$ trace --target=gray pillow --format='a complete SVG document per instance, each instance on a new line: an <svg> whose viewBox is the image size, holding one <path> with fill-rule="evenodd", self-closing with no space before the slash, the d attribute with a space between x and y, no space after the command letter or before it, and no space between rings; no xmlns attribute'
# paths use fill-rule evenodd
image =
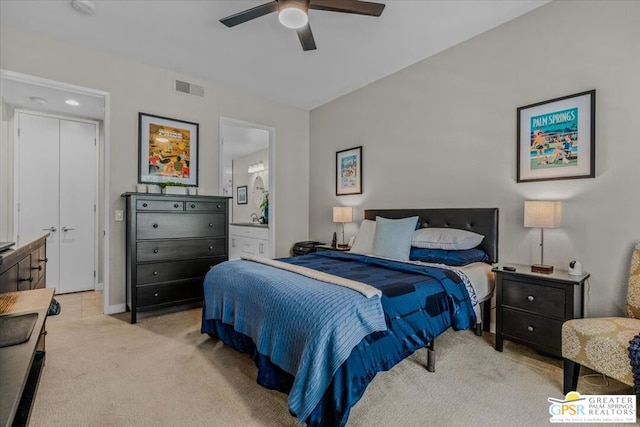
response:
<svg viewBox="0 0 640 427"><path fill-rule="evenodd" d="M389 219L381 217L376 217L376 223L375 234L373 244L373 255L401 260L409 260L412 237L418 220L418 216L399 219Z"/></svg>

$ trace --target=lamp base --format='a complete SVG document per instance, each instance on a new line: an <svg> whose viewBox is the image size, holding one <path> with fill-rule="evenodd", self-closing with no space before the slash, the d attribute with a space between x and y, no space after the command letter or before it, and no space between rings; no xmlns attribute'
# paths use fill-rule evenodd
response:
<svg viewBox="0 0 640 427"><path fill-rule="evenodd" d="M549 265L543 265L537 264L531 266L531 271L533 272L545 274L549 274L553 273L554 269L554 267Z"/></svg>

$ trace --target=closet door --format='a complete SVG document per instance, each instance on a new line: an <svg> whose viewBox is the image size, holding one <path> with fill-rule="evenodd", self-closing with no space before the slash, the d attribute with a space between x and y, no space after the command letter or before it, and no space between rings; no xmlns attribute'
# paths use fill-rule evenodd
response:
<svg viewBox="0 0 640 427"><path fill-rule="evenodd" d="M59 284L59 221L59 119L24 113L20 113L18 118L19 136L16 144L18 169L17 221L18 239L18 244L26 244L48 232L51 234L47 240L47 287L58 288Z"/></svg>
<svg viewBox="0 0 640 427"><path fill-rule="evenodd" d="M67 293L95 289L96 211L96 169L97 165L96 124L82 121L67 120L20 112L19 116L18 157L18 242L23 245L49 231L50 235L47 241L47 287L56 288L56 293Z"/></svg>
<svg viewBox="0 0 640 427"><path fill-rule="evenodd" d="M65 120L60 120L60 191L59 195L60 229L59 235L60 261L60 293L75 292L95 289L95 243L94 239L96 226L95 198L96 194L96 127L93 123Z"/></svg>

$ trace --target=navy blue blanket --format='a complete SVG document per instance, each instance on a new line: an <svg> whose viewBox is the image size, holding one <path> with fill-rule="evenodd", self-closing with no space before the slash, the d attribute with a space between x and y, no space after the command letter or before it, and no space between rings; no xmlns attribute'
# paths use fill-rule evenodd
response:
<svg viewBox="0 0 640 427"><path fill-rule="evenodd" d="M350 409L362 396L368 384L377 372L389 369L415 351L427 345L436 337L450 327L458 331L475 325L476 321L467 290L461 278L451 270L410 264L353 254L323 251L299 257L280 259L282 261L306 267L369 284L381 290L383 294L381 299L388 330L383 332L374 332L363 339L353 350L348 358L335 373L322 398L313 411L304 421L310 426L342 426L346 423ZM228 345L251 354L259 369L258 383L266 387L288 393L293 383L292 376L274 364L268 357L257 350L252 339L235 331L233 327L217 319L206 318L204 314L208 303L207 280L205 278L205 309L203 315L202 331L220 339ZM215 274L215 268L210 274Z"/></svg>

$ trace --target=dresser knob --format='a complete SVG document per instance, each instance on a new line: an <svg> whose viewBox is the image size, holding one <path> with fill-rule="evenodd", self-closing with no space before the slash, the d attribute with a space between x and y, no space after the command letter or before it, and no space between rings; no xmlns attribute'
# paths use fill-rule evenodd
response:
<svg viewBox="0 0 640 427"><path fill-rule="evenodd" d="M156 255L159 251L157 248L155 249L153 249L153 253L156 253Z"/></svg>
<svg viewBox="0 0 640 427"><path fill-rule="evenodd" d="M211 223L207 224L210 226L208 227L213 227L213 224Z"/></svg>
<svg viewBox="0 0 640 427"><path fill-rule="evenodd" d="M157 297L158 295L158 293L156 293L155 292L154 297Z"/></svg>
<svg viewBox="0 0 640 427"><path fill-rule="evenodd" d="M174 204L174 208L178 208L179 206L179 204Z"/></svg>
<svg viewBox="0 0 640 427"><path fill-rule="evenodd" d="M208 248L210 249L208 250L213 250L213 246L210 245Z"/></svg>
<svg viewBox="0 0 640 427"><path fill-rule="evenodd" d="M159 226L157 223L155 224L153 224L153 228L158 228Z"/></svg>
<svg viewBox="0 0 640 427"><path fill-rule="evenodd" d="M530 295L527 297L528 301L534 301L535 297L531 295Z"/></svg>
<svg viewBox="0 0 640 427"><path fill-rule="evenodd" d="M147 206L148 208L148 204L147 203L143 203L143 205L142 206L146 208Z"/></svg>
<svg viewBox="0 0 640 427"><path fill-rule="evenodd" d="M534 331L534 327L530 325L528 327L527 325L527 329L529 332L533 332Z"/></svg>
<svg viewBox="0 0 640 427"><path fill-rule="evenodd" d="M218 210L219 209L222 207L219 203L217 206Z"/></svg>
<svg viewBox="0 0 640 427"><path fill-rule="evenodd" d="M190 205L192 209L195 209L196 205L194 204L192 204Z"/></svg>
<svg viewBox="0 0 640 427"><path fill-rule="evenodd" d="M154 276L157 276L158 274L157 270L156 272L155 270L153 273Z"/></svg>

